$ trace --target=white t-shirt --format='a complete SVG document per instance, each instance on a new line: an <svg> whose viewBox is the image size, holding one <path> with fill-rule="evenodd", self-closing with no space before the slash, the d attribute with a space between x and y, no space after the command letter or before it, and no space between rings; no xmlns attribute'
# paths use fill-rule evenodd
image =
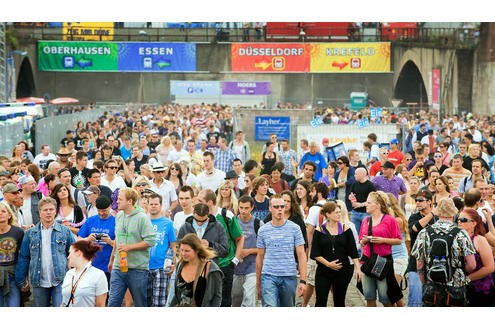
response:
<svg viewBox="0 0 495 328"><path fill-rule="evenodd" d="M162 196L162 206L163 210L168 210L170 207L171 203L177 200L178 200L177 194L174 187L173 183L165 179L162 179L162 182L158 188L154 181L155 180L150 180L150 185L151 189L157 193Z"/></svg>
<svg viewBox="0 0 495 328"><path fill-rule="evenodd" d="M184 211L180 211L182 212L178 212L174 215L173 226L177 234L180 229L185 222L186 218L194 214L193 213L192 211L190 214L185 214Z"/></svg>
<svg viewBox="0 0 495 328"><path fill-rule="evenodd" d="M50 160L55 160L56 162L56 156L52 153L50 153L46 156L40 153L34 158L33 163L43 170L45 170L47 167L47 162Z"/></svg>
<svg viewBox="0 0 495 328"><path fill-rule="evenodd" d="M315 227L319 226L319 217L320 211L322 207L320 206L314 205L309 208L309 209L307 218L305 223L313 225ZM321 200L316 203L323 206L327 200Z"/></svg>
<svg viewBox="0 0 495 328"><path fill-rule="evenodd" d="M23 226L29 226L33 224L33 222L31 210L31 197L29 197L23 201L23 205L19 208L22 213L22 219L20 215L19 217L19 221L23 221L18 223L22 225Z"/></svg>
<svg viewBox="0 0 495 328"><path fill-rule="evenodd" d="M96 307L96 297L108 292L108 286L105 273L101 270L92 266L90 266L79 281L73 297L74 304L70 303L69 307ZM76 284L80 276L75 274L75 269L73 268L66 273L62 286L62 302L64 307L66 305L70 298L72 286Z"/></svg>
<svg viewBox="0 0 495 328"><path fill-rule="evenodd" d="M208 177L203 170L197 177L196 182L197 187L201 189L210 189L214 191L216 191L225 179L225 172L222 172L224 171L218 169L214 169L214 173Z"/></svg>
<svg viewBox="0 0 495 328"><path fill-rule="evenodd" d="M113 191L118 188L126 188L127 186L125 183L124 179L120 176L119 175L115 175L115 178L110 182L107 180L105 175L102 175L100 184L108 187Z"/></svg>

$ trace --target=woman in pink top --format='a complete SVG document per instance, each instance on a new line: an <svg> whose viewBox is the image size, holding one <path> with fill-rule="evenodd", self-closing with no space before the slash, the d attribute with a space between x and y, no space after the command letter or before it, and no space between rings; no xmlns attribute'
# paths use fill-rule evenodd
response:
<svg viewBox="0 0 495 328"><path fill-rule="evenodd" d="M387 205L388 199L387 195L381 191L369 193L366 203L366 208L367 212L370 216L364 219L361 226L359 237L363 255L362 260L370 257L370 243L373 243L373 251L379 255L387 258L392 259L392 245L400 245L402 237L398 223L392 215L391 208ZM392 306L398 299L402 298L399 287L395 278L393 267L382 281L376 278L363 273L362 281L363 293L369 307L376 307L377 289L380 302L385 306ZM372 219L372 232L370 236L369 232L369 220Z"/></svg>

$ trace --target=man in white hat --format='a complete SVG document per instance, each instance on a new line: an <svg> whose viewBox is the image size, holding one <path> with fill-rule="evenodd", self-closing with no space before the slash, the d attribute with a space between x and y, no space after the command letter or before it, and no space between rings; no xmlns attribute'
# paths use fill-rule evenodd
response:
<svg viewBox="0 0 495 328"><path fill-rule="evenodd" d="M42 193L37 191L37 184L33 176L29 175L25 175L18 179L22 189L23 205L19 209L20 214L18 218L22 228L27 229L32 227L37 224L40 220L39 212L38 207L39 200L43 197Z"/></svg>
<svg viewBox="0 0 495 328"><path fill-rule="evenodd" d="M165 179L165 172L166 168L161 162L157 162L152 165L153 178L150 182L151 188L153 191L162 196L162 206L165 216L169 219L173 210L177 207L178 203L178 198L175 189L174 185L169 181Z"/></svg>

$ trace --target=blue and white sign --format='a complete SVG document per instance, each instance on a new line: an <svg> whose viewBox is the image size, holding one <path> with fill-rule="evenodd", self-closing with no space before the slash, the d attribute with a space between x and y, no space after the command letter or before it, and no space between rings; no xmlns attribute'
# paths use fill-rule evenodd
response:
<svg viewBox="0 0 495 328"><path fill-rule="evenodd" d="M383 109L379 107L374 107L376 108L370 108L370 114L371 118L378 118L383 116L383 112L382 114Z"/></svg>
<svg viewBox="0 0 495 328"><path fill-rule="evenodd" d="M290 140L290 117L288 116L277 117L271 116L255 116L255 141L267 141L270 139L270 135L274 133L277 134L278 139L285 139Z"/></svg>
<svg viewBox="0 0 495 328"><path fill-rule="evenodd" d="M119 44L118 63L119 71L152 72L196 72L196 44L192 43L171 43L149 42L124 42Z"/></svg>
<svg viewBox="0 0 495 328"><path fill-rule="evenodd" d="M188 81L170 80L170 94L179 97L191 97L214 96L219 96L221 93L221 83L218 81Z"/></svg>
<svg viewBox="0 0 495 328"><path fill-rule="evenodd" d="M320 116L315 117L313 120L310 121L310 125L315 128L323 124L324 124L324 123Z"/></svg>
<svg viewBox="0 0 495 328"><path fill-rule="evenodd" d="M364 118L359 120L358 121L358 127L361 128L365 128L369 126L370 125L369 121L367 117Z"/></svg>

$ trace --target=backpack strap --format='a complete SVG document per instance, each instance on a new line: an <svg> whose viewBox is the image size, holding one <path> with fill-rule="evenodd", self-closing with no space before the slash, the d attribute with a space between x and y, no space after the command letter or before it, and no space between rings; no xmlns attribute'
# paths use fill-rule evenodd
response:
<svg viewBox="0 0 495 328"><path fill-rule="evenodd" d="M260 226L260 220L256 218L254 218L254 230L257 237Z"/></svg>

